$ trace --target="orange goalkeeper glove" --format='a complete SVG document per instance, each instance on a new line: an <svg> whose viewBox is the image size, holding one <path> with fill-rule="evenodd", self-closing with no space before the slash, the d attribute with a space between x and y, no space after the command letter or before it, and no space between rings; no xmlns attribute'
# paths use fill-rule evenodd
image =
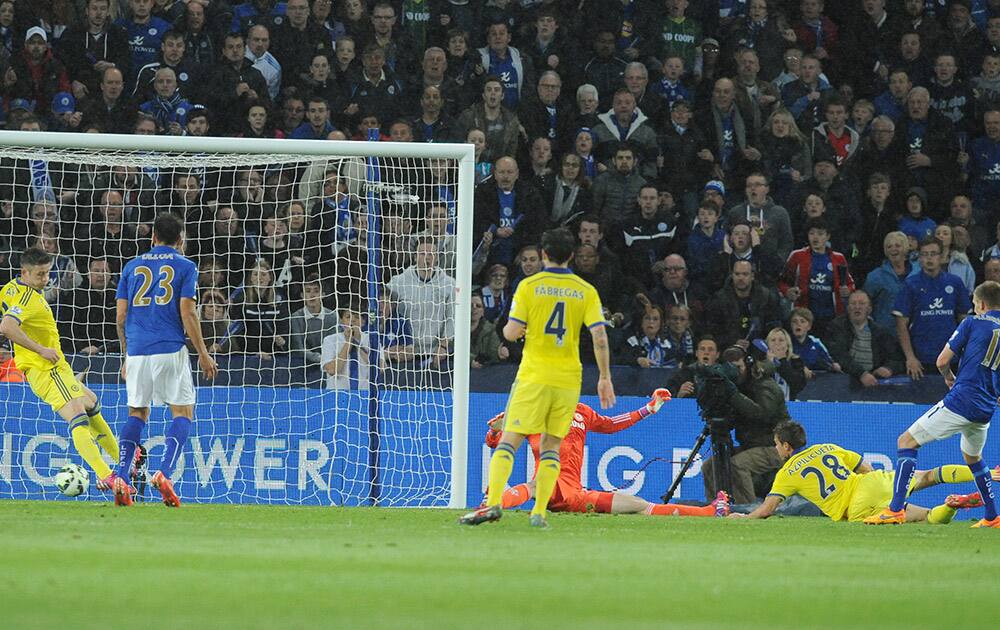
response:
<svg viewBox="0 0 1000 630"><path fill-rule="evenodd" d="M490 448L495 448L499 443L502 434L505 412L501 412L489 420L488 421L488 425L489 429L486 436L486 445Z"/></svg>
<svg viewBox="0 0 1000 630"><path fill-rule="evenodd" d="M659 388L654 391L650 400L645 406L650 415L657 413L664 404L672 398L670 391L664 388Z"/></svg>

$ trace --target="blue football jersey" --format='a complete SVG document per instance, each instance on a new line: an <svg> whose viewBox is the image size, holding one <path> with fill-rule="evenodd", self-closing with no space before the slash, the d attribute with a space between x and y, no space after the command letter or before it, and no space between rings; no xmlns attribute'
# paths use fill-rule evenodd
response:
<svg viewBox="0 0 1000 630"><path fill-rule="evenodd" d="M171 247L158 246L131 261L124 267L115 298L129 301L125 330L126 336L127 354L131 356L174 353L185 345L185 334L180 313L180 298L197 299L197 265Z"/></svg>
<svg viewBox="0 0 1000 630"><path fill-rule="evenodd" d="M933 278L922 272L907 278L896 297L893 313L908 318L911 343L916 357L923 363L933 363L955 329L957 315L968 312L972 305L968 290L957 276L943 271Z"/></svg>
<svg viewBox="0 0 1000 630"><path fill-rule="evenodd" d="M163 36L166 32L172 29L172 25L164 20L153 15L146 24L138 24L129 19L121 18L114 23L126 30L132 60L133 74L147 64L157 61L160 53ZM127 82L130 77L126 77Z"/></svg>
<svg viewBox="0 0 1000 630"><path fill-rule="evenodd" d="M1000 311L993 310L981 315L968 317L960 324L948 341L948 346L960 359L955 383L943 400L945 407L972 422L988 423L992 417L1000 391Z"/></svg>

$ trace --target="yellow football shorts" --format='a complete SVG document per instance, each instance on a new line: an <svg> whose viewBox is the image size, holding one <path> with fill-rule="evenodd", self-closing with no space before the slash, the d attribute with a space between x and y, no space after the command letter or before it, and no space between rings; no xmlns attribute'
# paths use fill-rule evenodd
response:
<svg viewBox="0 0 1000 630"><path fill-rule="evenodd" d="M555 387L538 383L516 380L512 386L505 413L505 423L504 430L526 435L543 433L562 438L568 434L579 397L579 388L571 389Z"/></svg>
<svg viewBox="0 0 1000 630"><path fill-rule="evenodd" d="M53 411L57 412L69 401L84 396L84 390L77 380L70 365L62 359L49 369L30 367L24 370L25 378L37 397L52 407Z"/></svg>
<svg viewBox="0 0 1000 630"><path fill-rule="evenodd" d="M892 499L896 473L883 470L877 470L860 476L849 504L848 511L848 521L855 522L877 514L889 506ZM907 495L911 493L917 476L913 477Z"/></svg>

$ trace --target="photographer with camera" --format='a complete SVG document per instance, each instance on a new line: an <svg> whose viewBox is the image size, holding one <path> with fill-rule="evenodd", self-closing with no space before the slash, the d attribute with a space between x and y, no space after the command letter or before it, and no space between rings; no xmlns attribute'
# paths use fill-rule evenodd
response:
<svg viewBox="0 0 1000 630"><path fill-rule="evenodd" d="M742 347L734 345L723 351L722 362L718 368L705 368L711 373L699 379L696 386L699 404L707 422L718 425L723 417L726 422L722 430L712 429L713 452L719 453L719 441L729 440L729 430L734 428L737 444L730 461L732 486L731 499L736 505L755 502L754 477L769 474L779 469L782 463L774 447L773 435L775 426L780 422L791 419L780 387L773 378L774 367L768 362L755 363ZM702 469L707 497L714 497L718 491L715 467L715 455L703 461Z"/></svg>

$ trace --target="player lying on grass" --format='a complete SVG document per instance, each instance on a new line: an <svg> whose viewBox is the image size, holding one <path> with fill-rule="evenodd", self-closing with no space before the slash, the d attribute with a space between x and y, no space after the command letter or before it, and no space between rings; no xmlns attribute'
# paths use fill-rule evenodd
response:
<svg viewBox="0 0 1000 630"><path fill-rule="evenodd" d="M31 247L21 255L21 275L6 284L0 291L0 333L13 343L15 365L24 375L34 394L68 422L73 443L80 455L96 473L98 489L107 490L113 485L114 475L101 456L98 447L113 457L118 457L118 444L112 431L102 416L100 403L96 395L77 379L61 350L59 334L52 312L42 293L48 281L52 263L52 256L38 247Z"/></svg>
<svg viewBox="0 0 1000 630"><path fill-rule="evenodd" d="M795 421L785 421L775 427L775 447L784 463L777 473L771 490L761 505L749 514L731 514L730 517L769 518L786 498L797 494L810 501L833 520L858 522L881 511L892 499L894 474L883 470L874 470L859 454L829 443L807 446L805 429ZM949 495L944 504L931 509L910 504L906 509L906 521L945 524L951 521L957 509L978 507L984 504L978 492L970 495ZM968 466L946 465L930 470L916 472L909 493L943 483L972 482L974 478Z"/></svg>
<svg viewBox="0 0 1000 630"><path fill-rule="evenodd" d="M655 504L622 492L603 492L582 488L581 476L584 448L588 431L600 433L614 433L629 428L641 420L657 412L664 403L670 400L670 391L657 388L649 402L638 410L612 417L602 415L587 405L578 402L570 429L561 446L560 455L562 466L548 509L557 512L593 512L618 514L639 513L668 516L725 516L730 512L726 494L722 491L712 504L702 507L673 504ZM510 488L503 493L502 507L506 509L520 506L534 497L535 483L534 479ZM498 446L503 427L504 413L502 412L489 421L489 429L486 435L486 444L492 448ZM539 459L540 437L532 434L528 438L537 466Z"/></svg>
<svg viewBox="0 0 1000 630"><path fill-rule="evenodd" d="M180 507L180 502L170 478L187 441L193 418L196 395L185 338L185 332L197 350L199 366L207 379L214 379L218 371L202 337L196 307L198 270L194 262L184 256L184 226L180 218L170 213L162 213L154 220L151 250L127 263L122 272L116 295L117 329L125 357L120 375L125 379L129 417L122 429L118 476L114 483L115 504L121 506L132 506L134 490L123 476L141 442L142 432L149 417L151 405L168 404L173 419L166 432L164 452L160 468L149 481L161 494L164 504L170 507Z"/></svg>

